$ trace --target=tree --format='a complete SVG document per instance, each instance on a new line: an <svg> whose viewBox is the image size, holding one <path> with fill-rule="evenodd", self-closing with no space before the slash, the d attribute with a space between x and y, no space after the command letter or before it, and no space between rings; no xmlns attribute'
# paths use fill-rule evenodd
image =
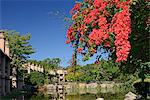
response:
<svg viewBox="0 0 150 100"><path fill-rule="evenodd" d="M54 70L53 71L60 67L59 64L60 66L61 59L59 58L47 58L39 62L43 65L45 71L44 72L45 81L44 79L45 82L43 83L48 84L50 80L49 81L49 77L52 77L50 76L49 75L50 70Z"/></svg>
<svg viewBox="0 0 150 100"><path fill-rule="evenodd" d="M40 86L38 85L43 85L44 81L44 75L41 73L36 71L32 71L29 76L29 79L32 84L35 85Z"/></svg>
<svg viewBox="0 0 150 100"><path fill-rule="evenodd" d="M50 80L49 77L52 77L50 76L49 75L50 70L54 70L53 71L57 69L58 67L59 69L59 65L61 61L61 59L59 58L47 58L45 59L40 61L32 60L28 60L28 62L32 63L30 64L38 65L42 66L44 68L44 72L43 76L44 74L43 80L44 78L44 84L49 84ZM30 76L32 76L31 74Z"/></svg>
<svg viewBox="0 0 150 100"><path fill-rule="evenodd" d="M150 51L149 47L150 39L150 29L149 24L150 26L149 8L149 4L148 0L93 0L85 0L80 2L76 2L76 3L73 8L70 12L72 16L72 23L69 28L68 28L66 37L67 37L66 43L69 44L69 43L73 46L71 47L77 48L76 51L84 56L83 60L88 60L92 56L95 54L100 54L97 52L99 52L101 48L107 52L109 53L111 59L116 61L120 63L120 68L124 74L129 73L127 74L139 73L139 77L143 79L150 76L149 72L150 68L150 63L149 65L150 60L149 56ZM80 41L76 44L75 44L78 39Z"/></svg>
<svg viewBox="0 0 150 100"><path fill-rule="evenodd" d="M84 74L83 72L82 74L82 69L81 71L82 67L78 65L74 66L69 66L67 69L67 75L65 76L68 81L73 81L73 82L77 81L77 82L81 81L81 79Z"/></svg>
<svg viewBox="0 0 150 100"><path fill-rule="evenodd" d="M120 69L119 71L118 63L117 65L114 61L110 60L109 61L101 60L99 65L96 65L101 69L103 70L100 70L101 76L103 76L104 79L109 81L113 81L113 80L117 79L120 74Z"/></svg>
<svg viewBox="0 0 150 100"><path fill-rule="evenodd" d="M96 82L96 81L98 82L103 80L104 81L112 81L118 79L121 74L119 73L120 71L118 65L116 64L112 61L101 60L99 63L100 64L88 64L84 66L79 66L79 65L75 67L75 73L74 70L74 66L71 66L67 68L67 71L68 75L67 73L66 78L68 81L87 82Z"/></svg>
<svg viewBox="0 0 150 100"><path fill-rule="evenodd" d="M149 45L150 41L150 24L149 9L149 5L147 0L136 0L132 6L131 7L131 11L132 11L131 15L132 27L132 32L130 36L130 40L132 47L130 54L130 56L127 63L127 66L131 66L131 68L129 69L131 73L136 72L140 73L139 74L139 77L143 79L146 77L150 76L149 72L150 74L150 64L147 62L150 62L150 49Z"/></svg>
<svg viewBox="0 0 150 100"><path fill-rule="evenodd" d="M77 2L74 6L74 7L70 12L72 15L72 24L67 31L67 36L66 34L67 39L66 43L70 43L76 51L84 56L83 60L87 60L92 56L98 52L101 48L105 49L107 52L111 52L112 58L116 58L116 62L118 62L127 61L128 55L131 48L129 41L128 42L129 35L131 32L130 22L131 23L129 8L131 3L129 0L117 0L113 1L107 0L85 0L82 2ZM117 56L113 57L115 53L116 55Z"/></svg>
<svg viewBox="0 0 150 100"><path fill-rule="evenodd" d="M19 33L15 31L5 31L5 36L7 41L8 39L9 43L9 46L8 44L10 51L10 58L12 59L11 66L15 66L16 67L20 69L18 70L21 70L23 66L22 66L25 62L26 64L27 58L28 58L30 57L28 56L35 52L32 47L29 43L30 37L31 35L29 33L25 35L19 35Z"/></svg>
<svg viewBox="0 0 150 100"><path fill-rule="evenodd" d="M61 61L59 58L55 58L49 59L51 58L47 58L41 61L41 62L44 66L46 70L46 71L53 70L58 68Z"/></svg>

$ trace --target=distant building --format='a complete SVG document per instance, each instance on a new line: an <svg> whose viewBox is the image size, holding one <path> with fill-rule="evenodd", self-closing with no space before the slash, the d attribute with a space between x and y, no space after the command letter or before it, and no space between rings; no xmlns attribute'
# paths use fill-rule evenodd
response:
<svg viewBox="0 0 150 100"><path fill-rule="evenodd" d="M57 73L58 84L64 84L66 82L65 77L67 75L67 71L65 70L59 69L61 70L57 70L56 74Z"/></svg>
<svg viewBox="0 0 150 100"><path fill-rule="evenodd" d="M35 71L39 72L44 73L44 69L43 66L38 65L30 63L29 61L28 63L24 64L24 68L27 72L29 75L31 71Z"/></svg>
<svg viewBox="0 0 150 100"><path fill-rule="evenodd" d="M59 69L55 70L49 70L49 75L50 79L49 77L50 81L53 77L55 77L57 78L56 84L57 83L61 85L65 83L66 81L65 77L67 74L67 70L62 69Z"/></svg>
<svg viewBox="0 0 150 100"><path fill-rule="evenodd" d="M10 69L10 63L11 59L9 57L9 49L7 44L9 43L5 40L4 35L4 31L0 30L0 95L5 95L10 93L11 84Z"/></svg>

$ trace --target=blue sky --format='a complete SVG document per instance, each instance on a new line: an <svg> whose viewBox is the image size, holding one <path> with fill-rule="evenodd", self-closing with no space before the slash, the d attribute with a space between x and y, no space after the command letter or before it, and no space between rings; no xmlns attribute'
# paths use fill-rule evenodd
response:
<svg viewBox="0 0 150 100"><path fill-rule="evenodd" d="M69 12L71 8L72 8L74 4L74 0L1 0L0 2L1 6L0 10L1 14L0 19L1 17L0 23L1 29L4 29L15 30L21 33L22 34L29 33L27 32L31 33L31 40L30 42L33 47L36 51L36 53L32 55L31 54L31 59L41 60L47 58L55 58L57 57L62 59L61 66L67 66L68 64L68 60L71 59L72 52L72 48L69 45L65 44L65 40L66 30L65 26L66 24L63 20L64 15L69 17ZM85 62L80 62L80 64L92 63L94 59L94 58L89 61Z"/></svg>

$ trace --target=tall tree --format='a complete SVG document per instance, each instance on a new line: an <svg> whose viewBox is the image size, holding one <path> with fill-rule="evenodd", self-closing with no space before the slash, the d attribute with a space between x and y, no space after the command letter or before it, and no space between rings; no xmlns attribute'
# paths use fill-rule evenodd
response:
<svg viewBox="0 0 150 100"><path fill-rule="evenodd" d="M49 58L47 58L45 59L39 62L41 62L41 63L44 67L45 73L44 74L45 78L44 83L47 84L48 84L50 80L49 79L50 75L49 77L49 72L50 70L54 70L58 68L60 64L61 60L60 58L51 58L53 59Z"/></svg>
<svg viewBox="0 0 150 100"><path fill-rule="evenodd" d="M44 64L42 65L46 65L44 66L48 68L46 69L57 69L59 67L61 60L60 58L55 58L49 59L51 58L47 58L43 60L40 62Z"/></svg>
<svg viewBox="0 0 150 100"><path fill-rule="evenodd" d="M43 84L44 82L44 77L43 79L44 75L42 73L35 71L36 72L31 72L29 76L29 79L32 84L38 86Z"/></svg>
<svg viewBox="0 0 150 100"><path fill-rule="evenodd" d="M107 52L111 52L111 53L113 57L112 58L116 59L116 63L117 62L127 61L128 55L131 48L129 41L128 42L129 35L131 32L130 21L131 23L129 7L130 7L130 1L128 0L119 0L115 1L105 0L83 0L85 1L77 2L73 7L70 12L72 15L72 23L69 28L68 28L66 37L67 37L66 43L68 44L70 43L75 50L79 53L80 53L84 56L83 60L87 60L92 56L102 49L106 50Z"/></svg>
<svg viewBox="0 0 150 100"><path fill-rule="evenodd" d="M72 16L72 23L69 28L68 28L66 37L67 37L66 43L71 44L73 48L79 47L75 50L79 53L83 55L84 59L84 60L88 60L91 56L99 54L99 50L103 49L110 54L111 59L115 60L115 61L121 63L119 64L123 67L120 68L124 70L124 72L131 73L131 74L136 71L140 72L139 73L139 77L143 79L148 76L149 78L150 60L149 55L150 51L149 47L150 39L150 29L149 24L150 26L149 8L149 4L148 0L93 0L83 0L85 1L77 2L73 7L70 12ZM76 40L80 40L79 41L76 46ZM100 55L102 54L101 52Z"/></svg>
<svg viewBox="0 0 150 100"><path fill-rule="evenodd" d="M25 35L20 35L19 32L13 31L5 31L5 36L7 41L8 40L9 42L10 56L12 60L11 65L19 68L20 71L22 68L22 66L25 62L26 64L27 58L29 58L29 55L35 52L32 47L29 43L30 37L31 35L29 33Z"/></svg>

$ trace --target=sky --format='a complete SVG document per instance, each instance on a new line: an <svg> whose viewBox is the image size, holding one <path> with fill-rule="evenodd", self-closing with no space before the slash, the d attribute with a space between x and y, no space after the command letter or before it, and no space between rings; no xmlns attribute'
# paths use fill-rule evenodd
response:
<svg viewBox="0 0 150 100"><path fill-rule="evenodd" d="M66 32L67 28L65 27L66 23L63 19L64 19L64 16L70 17L69 12L71 8L72 8L74 4L74 0L0 0L0 29L15 30L21 34L31 33L31 38L30 43L33 47L35 49L36 53L32 54L30 59L42 60L46 58L59 58L62 60L61 65L65 67L69 65L68 62L72 55L73 51L73 50L70 46L70 45L65 44L66 37ZM84 62L80 61L80 64L83 65L88 63L92 63L95 58L93 56L90 61ZM78 58L81 59L81 56Z"/></svg>

